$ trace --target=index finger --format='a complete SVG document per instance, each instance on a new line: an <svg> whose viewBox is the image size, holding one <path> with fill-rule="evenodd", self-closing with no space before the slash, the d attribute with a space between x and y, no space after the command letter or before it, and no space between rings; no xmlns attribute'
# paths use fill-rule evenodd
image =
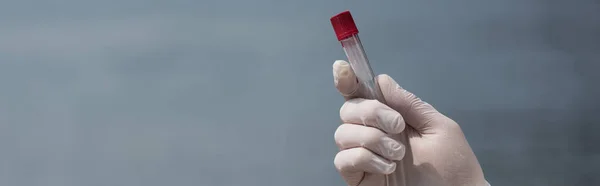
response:
<svg viewBox="0 0 600 186"><path fill-rule="evenodd" d="M370 100L359 98L355 98L357 99L352 99L345 102L340 109L340 117L342 122L350 124L358 124L376 128L379 129L388 134L397 134L402 132L405 127L405 123L403 118L399 113L388 106L376 100Z"/></svg>

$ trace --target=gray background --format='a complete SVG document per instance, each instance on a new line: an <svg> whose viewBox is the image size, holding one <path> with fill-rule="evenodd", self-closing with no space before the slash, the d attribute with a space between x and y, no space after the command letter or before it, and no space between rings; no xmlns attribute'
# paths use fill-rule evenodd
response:
<svg viewBox="0 0 600 186"><path fill-rule="evenodd" d="M346 9L352 10L361 32L361 37L376 73L388 73L404 86L459 122L462 126L492 185L600 185L600 159L598 106L600 58L600 2L592 0L505 0L501 1L481 0L328 1L318 0L288 1L228 1L172 0L168 1L114 0L93 1L67 0L46 1L21 0L0 2L0 186L125 186L200 185L204 186L267 185L344 185L332 164L336 149L333 140L333 132L339 123L338 110L343 101L333 87L331 69L334 60L346 58L330 27L329 17Z"/></svg>

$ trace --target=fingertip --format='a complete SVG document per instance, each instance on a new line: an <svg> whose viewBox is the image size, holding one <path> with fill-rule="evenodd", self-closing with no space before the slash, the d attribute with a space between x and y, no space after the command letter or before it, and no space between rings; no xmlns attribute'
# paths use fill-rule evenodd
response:
<svg viewBox="0 0 600 186"><path fill-rule="evenodd" d="M346 97L351 96L356 93L359 87L356 77L349 63L343 60L336 60L333 65L333 70L334 82L336 87L341 94Z"/></svg>
<svg viewBox="0 0 600 186"><path fill-rule="evenodd" d="M400 141L400 139L395 139L390 136L384 136L386 137L381 137L377 142L376 148L372 149L373 151L387 159L399 161L403 159L405 155L406 147Z"/></svg>
<svg viewBox="0 0 600 186"><path fill-rule="evenodd" d="M396 111L394 116L393 114L392 125L390 130L397 133L397 134L401 133L405 130L406 126L405 120L404 119L400 113L397 112Z"/></svg>
<svg viewBox="0 0 600 186"><path fill-rule="evenodd" d="M377 76L377 80L381 89L383 93L389 92L395 89L401 89L400 85L390 76L387 74L381 74Z"/></svg>
<svg viewBox="0 0 600 186"><path fill-rule="evenodd" d="M333 75L336 81L337 80L344 79L354 75L354 74L349 63L343 60L336 60L333 65Z"/></svg>
<svg viewBox="0 0 600 186"><path fill-rule="evenodd" d="M334 67L334 68L338 65L348 64L349 63L344 60L335 60L333 65Z"/></svg>
<svg viewBox="0 0 600 186"><path fill-rule="evenodd" d="M401 87L393 78L386 74L380 74L377 78L380 88L388 106L399 112L403 118L403 122L422 133L427 132L423 130L427 130L434 124L430 122L433 117L438 115L439 113L433 106L425 102L414 94Z"/></svg>
<svg viewBox="0 0 600 186"><path fill-rule="evenodd" d="M393 162L389 164L390 165L385 168L384 169L382 172L383 174L387 175L391 174L396 170L397 164L394 162Z"/></svg>
<svg viewBox="0 0 600 186"><path fill-rule="evenodd" d="M397 164L393 161L383 158L364 148L354 148L341 151L337 154L334 160L334 164L339 172L345 174L345 178L347 181L350 180L358 181L360 179L353 179L351 177L358 178L356 173L360 173L364 172L378 174L389 174L393 173L396 169Z"/></svg>
<svg viewBox="0 0 600 186"><path fill-rule="evenodd" d="M385 131L386 133L391 134L397 134L402 132L405 128L405 123L403 118L401 114L395 110L386 105L380 104L382 105L377 108L381 108L379 110L374 113L377 118L378 124L378 128L379 128Z"/></svg>

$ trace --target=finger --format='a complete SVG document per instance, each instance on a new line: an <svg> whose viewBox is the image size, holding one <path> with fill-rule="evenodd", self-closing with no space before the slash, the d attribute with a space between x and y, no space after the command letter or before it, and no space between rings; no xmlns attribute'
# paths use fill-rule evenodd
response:
<svg viewBox="0 0 600 186"><path fill-rule="evenodd" d="M335 141L339 148L343 150L360 147L365 148L373 152L378 155L390 160L400 160L404 157L405 149L404 145L393 139L389 137L384 133L380 130L371 127L367 127L358 125L348 124L341 124L337 129L335 133Z"/></svg>
<svg viewBox="0 0 600 186"><path fill-rule="evenodd" d="M405 126L404 119L399 113L388 106L376 100L371 100L359 98L355 98L345 102L340 109L340 114L341 120L345 123L357 124L364 125L377 128L389 134L396 134L400 133L404 130Z"/></svg>
<svg viewBox="0 0 600 186"><path fill-rule="evenodd" d="M359 84L354 72L348 62L341 60L336 60L333 65L333 69L334 83L339 93L347 99L351 99L355 97L359 97Z"/></svg>
<svg viewBox="0 0 600 186"><path fill-rule="evenodd" d="M379 186L392 186L399 185L401 184L395 184L398 182L394 182L387 179L394 179L395 177L396 176L392 176L386 177L386 175L380 174L365 173L365 175L361 182L360 182L359 186L374 186L372 185Z"/></svg>
<svg viewBox="0 0 600 186"><path fill-rule="evenodd" d="M382 174L390 174L395 171L396 167L396 163L392 161L387 160L378 156L374 154L370 151L366 149L362 148L354 148L341 151L337 154L334 160L334 164L336 168L340 173L346 182L350 185L358 185L364 177L365 173Z"/></svg>
<svg viewBox="0 0 600 186"><path fill-rule="evenodd" d="M377 79L387 104L392 108L398 111L405 119L407 124L421 132L427 129L433 127L434 123L430 121L436 117L441 115L433 106L423 101L412 93L404 89L398 84L389 76L385 74L377 76Z"/></svg>

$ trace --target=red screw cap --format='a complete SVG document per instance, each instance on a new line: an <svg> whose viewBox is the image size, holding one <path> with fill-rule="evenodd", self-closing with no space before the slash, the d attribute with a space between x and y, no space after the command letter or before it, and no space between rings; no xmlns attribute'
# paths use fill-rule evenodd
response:
<svg viewBox="0 0 600 186"><path fill-rule="evenodd" d="M338 40L340 41L349 37L355 34L358 34L358 30L352 17L352 16L348 10L343 12L342 12L334 16L330 19L332 25Z"/></svg>

